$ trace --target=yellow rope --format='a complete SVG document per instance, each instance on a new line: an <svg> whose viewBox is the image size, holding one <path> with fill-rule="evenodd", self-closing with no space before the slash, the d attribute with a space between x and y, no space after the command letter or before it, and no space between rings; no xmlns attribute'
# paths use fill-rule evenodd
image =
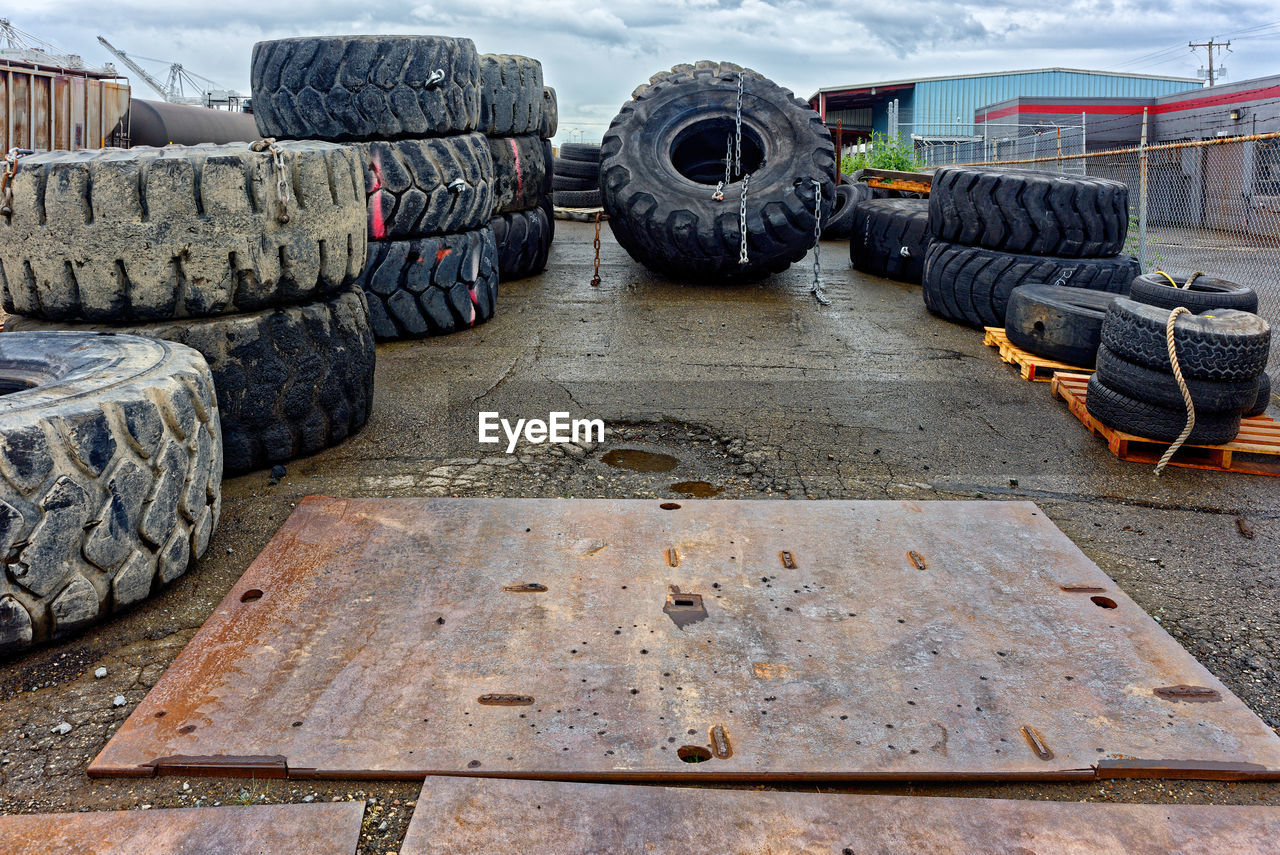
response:
<svg viewBox="0 0 1280 855"><path fill-rule="evenodd" d="M1181 392L1187 411L1187 420L1184 428L1180 434L1164 453L1156 466L1155 473L1159 475L1177 451L1185 442L1193 431L1195 424L1194 404L1181 370L1176 351L1174 333L1176 319L1180 314L1192 314L1186 307L1177 307L1171 311L1166 327L1166 341L1173 374Z"/></svg>
<svg viewBox="0 0 1280 855"><path fill-rule="evenodd" d="M1177 283L1169 274L1162 270L1157 270L1154 275L1164 276L1169 282L1173 287L1178 288L1179 287Z"/></svg>

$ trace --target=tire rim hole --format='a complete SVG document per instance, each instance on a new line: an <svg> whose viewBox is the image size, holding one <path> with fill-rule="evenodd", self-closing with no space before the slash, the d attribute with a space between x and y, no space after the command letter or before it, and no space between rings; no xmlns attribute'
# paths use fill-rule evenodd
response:
<svg viewBox="0 0 1280 855"><path fill-rule="evenodd" d="M683 176L696 183L713 186L724 178L725 166L726 140L733 136L735 127L733 116L709 118L694 122L679 132L671 146L669 157L673 167ZM744 174L756 172L764 163L764 144L759 135L744 121L742 132L741 166Z"/></svg>

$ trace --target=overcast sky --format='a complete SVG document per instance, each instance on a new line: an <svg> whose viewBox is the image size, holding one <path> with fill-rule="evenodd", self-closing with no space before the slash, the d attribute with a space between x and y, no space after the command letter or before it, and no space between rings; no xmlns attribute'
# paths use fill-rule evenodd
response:
<svg viewBox="0 0 1280 855"><path fill-rule="evenodd" d="M990 0L982 2L839 0L395 0L365 6L335 0L171 0L29 0L6 11L14 25L99 65L112 59L95 39L99 33L130 54L173 60L225 86L247 92L250 49L256 40L298 35L405 32L467 36L484 52L525 54L542 60L547 82L557 88L561 109L561 138L574 129L597 141L632 89L655 71L698 59L727 59L753 68L806 97L822 86L919 76L1059 66L1193 77L1205 62L1203 49L1193 55L1185 43L1229 35L1234 52L1223 59L1231 81L1280 73L1280 8L1274 0ZM135 96L156 97L141 80L134 80ZM142 63L162 77L165 65Z"/></svg>

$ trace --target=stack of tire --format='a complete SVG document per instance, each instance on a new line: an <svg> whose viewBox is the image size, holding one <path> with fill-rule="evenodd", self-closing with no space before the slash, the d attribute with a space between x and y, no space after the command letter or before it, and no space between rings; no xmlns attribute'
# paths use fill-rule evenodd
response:
<svg viewBox="0 0 1280 855"><path fill-rule="evenodd" d="M1190 288L1178 287L1159 274L1145 274L1134 281L1130 299L1118 298L1110 305L1103 323L1096 370L1087 387L1086 406L1091 415L1107 425L1136 436L1172 443L1181 433L1187 421L1186 405L1168 353L1167 326L1172 309L1182 305L1194 314L1181 314L1174 322L1174 350L1194 406L1195 424L1187 442L1210 445L1228 443L1238 435L1242 416L1258 415L1266 409L1271 389L1266 373L1271 333L1268 322L1256 315L1257 299L1252 289L1209 277L1196 277Z"/></svg>
<svg viewBox="0 0 1280 855"><path fill-rule="evenodd" d="M9 330L92 329L145 336L185 344L206 358L216 390L227 473L240 473L310 454L341 441L365 424L373 396L374 345L364 295L357 283L365 260L365 204L360 165L353 149L327 142L276 143L274 151L246 143L45 153L21 159L13 185L12 215L0 219L0 286Z"/></svg>
<svg viewBox="0 0 1280 855"><path fill-rule="evenodd" d="M1058 285L1124 294L1141 271L1135 258L1120 253L1127 235L1128 217L1127 187L1123 183L1106 179L1041 172L970 167L942 167L934 175L928 209L929 230L932 237L921 274L925 307L938 316L973 326L1005 326L1007 308L1012 289L1026 283Z"/></svg>
<svg viewBox="0 0 1280 855"><path fill-rule="evenodd" d="M567 209L597 209L601 207L600 176L601 149L599 145L580 143L564 143L559 148L559 152L554 162L554 177L553 182L555 207Z"/></svg>
<svg viewBox="0 0 1280 855"><path fill-rule="evenodd" d="M859 271L914 284L921 283L925 259L931 242L928 200L917 198L871 198L856 205L851 213L850 258L852 266Z"/></svg>
<svg viewBox="0 0 1280 855"><path fill-rule="evenodd" d="M495 174L491 227L497 242L498 267L502 280L512 280L536 274L545 268L554 232L554 218L551 200L552 158L550 139L557 123L555 93L544 86L542 66L537 60L522 56L485 54L481 56L481 131L486 135Z"/></svg>
<svg viewBox="0 0 1280 855"><path fill-rule="evenodd" d="M461 331L490 318L495 311L498 288L497 249L490 223L497 191L494 165L485 135L477 132L481 115L481 59L471 39L434 36L389 35L292 38L257 43L253 51L251 81L257 128L266 137L351 143L361 168L369 244L359 284L367 296L370 321L378 340L417 338Z"/></svg>

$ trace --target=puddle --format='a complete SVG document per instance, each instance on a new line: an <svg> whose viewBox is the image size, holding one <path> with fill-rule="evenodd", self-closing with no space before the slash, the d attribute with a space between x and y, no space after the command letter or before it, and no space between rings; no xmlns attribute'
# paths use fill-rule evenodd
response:
<svg viewBox="0 0 1280 855"><path fill-rule="evenodd" d="M725 488L703 481L686 481L673 484L669 487L673 491L690 497L703 498L708 498L716 496L723 492Z"/></svg>
<svg viewBox="0 0 1280 855"><path fill-rule="evenodd" d="M665 454L628 448L612 450L604 454L601 459L606 464L613 467L627 469L632 471L648 473L667 472L675 468L679 463L678 458Z"/></svg>

